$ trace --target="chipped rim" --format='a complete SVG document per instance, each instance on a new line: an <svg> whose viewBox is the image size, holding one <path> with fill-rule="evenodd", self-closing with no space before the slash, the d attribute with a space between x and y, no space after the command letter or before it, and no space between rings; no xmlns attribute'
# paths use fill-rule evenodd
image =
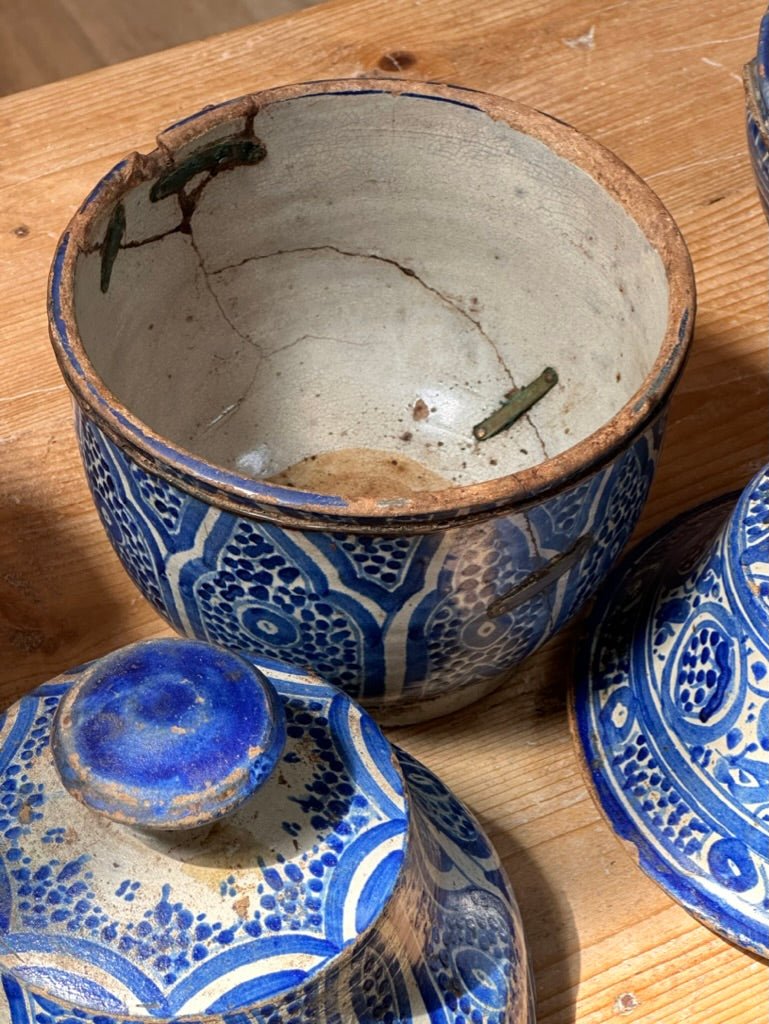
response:
<svg viewBox="0 0 769 1024"><path fill-rule="evenodd" d="M241 514L307 530L319 518L329 524L358 521L372 529L411 523L438 530L441 520L485 518L502 510L522 509L598 470L623 450L663 411L684 364L693 330L695 307L695 285L690 257L680 230L658 196L611 151L560 120L518 102L459 87L395 79L339 79L278 87L209 106L173 124L157 137L157 148L147 155L132 153L104 175L83 202L59 241L49 277L48 304L50 337L63 376L85 414L137 463L208 503ZM167 170L174 152L221 122L254 115L266 106L300 98L378 93L447 102L475 110L539 141L592 177L632 218L663 262L669 291L667 325L655 361L639 388L604 425L562 453L516 473L482 482L423 492L408 498L375 498L322 494L256 480L214 464L153 431L115 397L91 365L78 331L73 295L76 262L93 222L111 208L130 188Z"/></svg>

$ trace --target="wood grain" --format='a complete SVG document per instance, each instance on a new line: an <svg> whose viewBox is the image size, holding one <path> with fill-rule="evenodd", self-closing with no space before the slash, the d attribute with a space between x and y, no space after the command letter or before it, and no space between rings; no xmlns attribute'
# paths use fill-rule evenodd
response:
<svg viewBox="0 0 769 1024"><path fill-rule="evenodd" d="M0 95L31 88L98 68L298 10L318 0L193 0L110 0L108 5L102 0L0 0Z"/></svg>
<svg viewBox="0 0 769 1024"><path fill-rule="evenodd" d="M159 127L209 102L291 80L383 73L395 67L387 54L410 53L409 77L445 80L518 98L561 117L607 144L651 183L676 217L690 245L699 287L699 312L692 354L671 407L665 451L639 535L700 500L743 485L768 455L766 230L754 189L745 145L740 70L753 50L760 7L745 0L599 2L595 0L489 0L482 6L451 0L341 1L0 100L0 618L0 702L5 703L58 671L137 638L165 633L166 629L128 582L96 520L76 456L69 403L46 339L45 282L53 247L72 210L101 173L132 148L147 149ZM519 895L537 975L540 1024L593 1024L625 1020L641 1024L764 1024L769 1004L768 966L732 947L697 923L642 874L603 822L581 782L566 722L565 699L577 628L557 637L524 665L515 683L486 702L445 720L397 731L392 737L438 772L483 820L505 861Z"/></svg>

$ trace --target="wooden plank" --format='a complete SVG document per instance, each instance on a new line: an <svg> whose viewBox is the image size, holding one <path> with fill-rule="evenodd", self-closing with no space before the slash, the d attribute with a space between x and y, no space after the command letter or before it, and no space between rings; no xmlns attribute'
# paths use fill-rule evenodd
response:
<svg viewBox="0 0 769 1024"><path fill-rule="evenodd" d="M202 0L110 0L108 11L101 0L0 0L0 95L31 88L118 62L292 12L309 5L314 0L219 0L213 3Z"/></svg>
<svg viewBox="0 0 769 1024"><path fill-rule="evenodd" d="M385 73L397 63L406 77L444 79L514 97L554 113L609 145L654 186L680 223L692 252L699 289L699 312L692 354L671 407L665 451L639 535L704 498L741 486L767 457L766 229L754 190L745 145L739 70L753 50L759 12L746 0L600 2L596 0L492 0L477 6L454 0L341 1L0 100L0 460L0 701L4 703L67 666L165 628L127 580L98 526L74 449L69 404L46 339L45 280L55 241L75 206L100 174L132 148L148 149L158 128L207 103L290 80ZM527 662L514 685L455 717L394 732L392 737L436 770L480 816L501 853L519 894L537 974L540 1024L597 1024L617 1020L655 1024L758 1024L766 1019L769 985L766 965L733 948L698 924L648 880L608 830L581 784L566 722L565 697L576 632L560 635Z"/></svg>

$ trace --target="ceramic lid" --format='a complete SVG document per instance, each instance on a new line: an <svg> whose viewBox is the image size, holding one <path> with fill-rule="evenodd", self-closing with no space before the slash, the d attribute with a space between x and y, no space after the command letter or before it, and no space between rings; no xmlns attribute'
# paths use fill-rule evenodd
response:
<svg viewBox="0 0 769 1024"><path fill-rule="evenodd" d="M0 965L12 989L14 984L100 1014L163 1017L227 1013L300 985L329 965L376 920L393 893L406 849L408 819L402 776L389 747L374 722L338 691L312 679L274 670L271 681L242 658L200 643L168 639L134 645L45 685L16 704L0 723Z"/></svg>
<svg viewBox="0 0 769 1024"><path fill-rule="evenodd" d="M640 545L609 579L588 626L589 633L579 665L573 699L573 720L589 780L602 809L617 834L635 844L642 868L699 919L735 943L769 958L769 561L769 467L753 480L735 503L734 495L686 514Z"/></svg>
<svg viewBox="0 0 769 1024"><path fill-rule="evenodd" d="M765 117L769 106L769 81L767 77L767 68L769 64L769 12L762 17L760 24L756 58L754 64L757 74L757 81L762 115Z"/></svg>

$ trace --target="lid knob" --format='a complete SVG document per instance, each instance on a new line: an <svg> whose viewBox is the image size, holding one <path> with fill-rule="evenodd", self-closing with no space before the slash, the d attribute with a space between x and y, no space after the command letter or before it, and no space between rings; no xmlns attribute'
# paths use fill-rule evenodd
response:
<svg viewBox="0 0 769 1024"><path fill-rule="evenodd" d="M103 658L84 670L81 680L62 698L53 725L51 740L54 760L64 786L78 800L105 816L127 824L158 829L181 829L204 825L238 808L269 776L282 753L285 741L285 721L282 703L271 684L255 667L236 655L200 642L168 638L134 644Z"/></svg>

